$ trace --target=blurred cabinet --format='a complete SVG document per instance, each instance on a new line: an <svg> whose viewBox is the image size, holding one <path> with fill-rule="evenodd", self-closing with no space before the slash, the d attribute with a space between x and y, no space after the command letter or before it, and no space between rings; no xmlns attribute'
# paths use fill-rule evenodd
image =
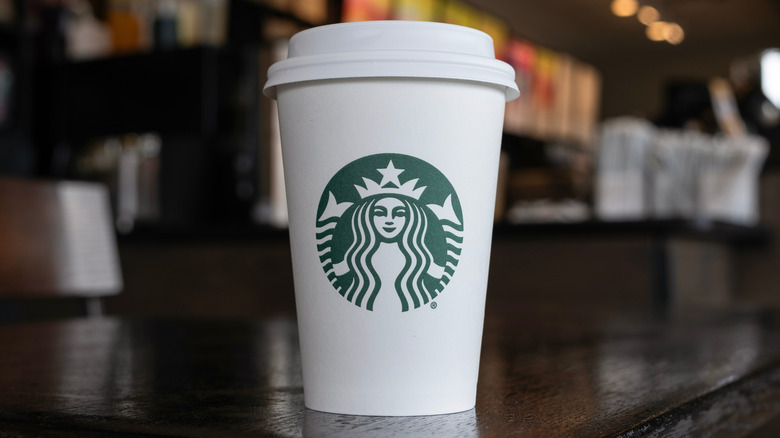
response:
<svg viewBox="0 0 780 438"><path fill-rule="evenodd" d="M32 42L24 25L26 18L24 0L0 0L0 172L8 174L24 174L33 171L35 167L36 154L31 145L30 135L32 122L31 103L29 98L32 94Z"/></svg>
<svg viewBox="0 0 780 438"><path fill-rule="evenodd" d="M270 2L242 0L225 0L224 23L216 23L203 12L196 22L207 28L200 37L194 36L186 41L197 41L196 45L179 43L178 47L128 51L113 56L76 61L50 57L35 64L36 90L31 94L35 112L34 140L38 175L58 178L102 179L112 187L116 209L139 202L138 181L149 176L158 187L152 201L159 204L154 215L140 218L157 226L188 226L249 221L261 187L263 160L268 135L266 119L271 116L260 92L274 42L329 18L336 2L325 0L318 2L319 8L300 8L300 1ZM145 151L135 151L134 138L152 132L158 143L152 165L145 165ZM129 188L137 193L122 195ZM223 26L223 32L210 31Z"/></svg>

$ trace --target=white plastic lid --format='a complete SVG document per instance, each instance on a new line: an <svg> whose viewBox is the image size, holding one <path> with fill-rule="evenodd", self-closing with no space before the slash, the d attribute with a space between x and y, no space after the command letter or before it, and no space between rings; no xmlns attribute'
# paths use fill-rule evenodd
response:
<svg viewBox="0 0 780 438"><path fill-rule="evenodd" d="M488 83L505 87L506 101L519 97L513 67L495 58L492 39L486 33L470 28L442 23L407 21L368 21L328 25L309 29L294 35L290 41L288 58L272 65L268 71L268 79L262 93L271 98L276 98L276 87L280 85L315 80L372 77L407 77L452 79Z"/></svg>

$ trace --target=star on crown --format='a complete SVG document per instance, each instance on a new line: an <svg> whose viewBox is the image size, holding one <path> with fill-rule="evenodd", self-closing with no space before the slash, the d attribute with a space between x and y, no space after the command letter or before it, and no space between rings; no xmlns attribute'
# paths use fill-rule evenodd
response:
<svg viewBox="0 0 780 438"><path fill-rule="evenodd" d="M398 176L405 170L395 168L391 159L386 168L376 170L382 174L382 178L379 183L363 176L365 188L355 184L356 190L362 199L375 195L403 195L418 200L427 187L425 186L417 188L415 187L419 179L418 178L412 179L401 185Z"/></svg>

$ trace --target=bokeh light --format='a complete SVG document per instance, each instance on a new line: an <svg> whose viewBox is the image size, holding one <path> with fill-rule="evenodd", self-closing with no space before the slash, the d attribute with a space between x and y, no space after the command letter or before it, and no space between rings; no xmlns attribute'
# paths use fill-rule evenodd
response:
<svg viewBox="0 0 780 438"><path fill-rule="evenodd" d="M683 41L685 36L684 31L680 25L676 23L667 23L663 28L663 36L666 41L671 44L675 45L679 44Z"/></svg>
<svg viewBox="0 0 780 438"><path fill-rule="evenodd" d="M665 30L667 23L663 21L656 21L647 26L646 31L646 37L652 41L663 41L665 38Z"/></svg>
<svg viewBox="0 0 780 438"><path fill-rule="evenodd" d="M645 5L640 7L637 13L637 17L640 22L645 25L649 25L659 20L660 18L660 14L657 9L649 5Z"/></svg>
<svg viewBox="0 0 780 438"><path fill-rule="evenodd" d="M638 4L637 0L613 0L611 4L611 9L613 13L617 16L622 17L628 17L633 15L637 12L638 8Z"/></svg>

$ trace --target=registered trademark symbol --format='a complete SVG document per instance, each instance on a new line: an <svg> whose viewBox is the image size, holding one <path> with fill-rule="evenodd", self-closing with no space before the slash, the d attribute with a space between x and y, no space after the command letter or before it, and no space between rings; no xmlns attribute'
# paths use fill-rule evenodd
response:
<svg viewBox="0 0 780 438"><path fill-rule="evenodd" d="M437 308L437 304L436 302L432 302L430 305L431 309L435 309Z"/></svg>

